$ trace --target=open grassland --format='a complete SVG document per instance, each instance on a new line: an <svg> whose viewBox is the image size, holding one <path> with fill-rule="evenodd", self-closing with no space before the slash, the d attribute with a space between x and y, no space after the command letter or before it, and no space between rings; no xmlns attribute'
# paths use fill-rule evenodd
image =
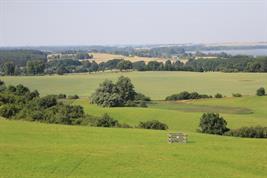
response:
<svg viewBox="0 0 267 178"><path fill-rule="evenodd" d="M230 96L234 93L240 93L244 95L255 95L256 89L262 86L267 88L267 73L229 73L209 72L205 73L187 72L109 72L101 73L85 74L73 74L61 76L56 75L52 76L30 76L8 77L0 77L8 84L23 84L33 89L38 89L42 95L62 93L69 94L76 94L87 97L91 95L92 93L103 80L108 79L115 80L122 75L130 77L138 91L150 96L152 99L157 100L163 99L168 95L180 92L185 90L190 91L196 91L200 93L213 95L218 92L224 95Z"/></svg>
<svg viewBox="0 0 267 178"><path fill-rule="evenodd" d="M267 169L267 140L259 139L247 139L207 135L189 132L189 144L168 144L166 140L167 131L156 131L137 129L117 129L54 125L17 121L10 121L0 120L0 177L7 178L52 178L65 177L76 178L80 177L85 178L106 178L125 177L132 178L141 177L146 178L162 177L210 178L216 177L225 178L265 178Z"/></svg>

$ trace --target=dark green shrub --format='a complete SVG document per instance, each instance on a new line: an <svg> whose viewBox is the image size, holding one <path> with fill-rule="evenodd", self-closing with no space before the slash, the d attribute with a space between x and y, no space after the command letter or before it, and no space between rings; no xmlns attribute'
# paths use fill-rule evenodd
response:
<svg viewBox="0 0 267 178"><path fill-rule="evenodd" d="M1 80L2 84L0 84L0 92L2 92L6 90L6 86L3 81L2 82Z"/></svg>
<svg viewBox="0 0 267 178"><path fill-rule="evenodd" d="M7 87L7 91L11 93L15 93L16 91L16 87L12 85L10 85Z"/></svg>
<svg viewBox="0 0 267 178"><path fill-rule="evenodd" d="M220 117L219 114L213 113L205 113L201 116L200 120L200 124L199 125L200 129L199 131L203 133L207 133L212 134L222 135L229 130L226 126L227 126L227 122L222 118L224 117Z"/></svg>
<svg viewBox="0 0 267 178"><path fill-rule="evenodd" d="M21 84L20 84L16 86L16 89L15 94L20 96L24 96L28 93L30 92L29 88L26 87Z"/></svg>
<svg viewBox="0 0 267 178"><path fill-rule="evenodd" d="M31 100L35 98L39 97L40 94L39 93L37 90L32 91L34 92L30 92L26 94L26 98L29 100Z"/></svg>
<svg viewBox="0 0 267 178"><path fill-rule="evenodd" d="M15 103L17 99L16 96L15 96L11 94L4 94L0 93L0 104L10 104Z"/></svg>
<svg viewBox="0 0 267 178"><path fill-rule="evenodd" d="M114 118L111 118L108 114L104 114L103 116L96 121L96 126L99 127L117 127L118 123L118 121L113 119Z"/></svg>
<svg viewBox="0 0 267 178"><path fill-rule="evenodd" d="M233 93L232 96L235 97L242 97L242 94L238 93Z"/></svg>
<svg viewBox="0 0 267 178"><path fill-rule="evenodd" d="M74 125L72 124L77 122L76 121L76 120L84 117L84 112L82 107L80 106L76 106L60 104L56 104L58 105L51 107L46 110L45 109L46 117L46 122L60 124Z"/></svg>
<svg viewBox="0 0 267 178"><path fill-rule="evenodd" d="M19 111L19 109L16 105L12 104L6 104L8 105L4 105L0 107L0 116L7 118L10 118L16 115Z"/></svg>
<svg viewBox="0 0 267 178"><path fill-rule="evenodd" d="M60 99L66 99L66 94L58 94L57 98Z"/></svg>
<svg viewBox="0 0 267 178"><path fill-rule="evenodd" d="M56 96L52 95L50 95L40 98L39 99L37 102L38 102L38 106L41 108L45 109L56 105L57 103L57 101Z"/></svg>
<svg viewBox="0 0 267 178"><path fill-rule="evenodd" d="M78 118L74 120L73 120L72 124L75 125L82 125L86 126L84 125L89 126L87 125L92 126L96 126L97 120L100 119L96 117L91 115L85 115L84 117Z"/></svg>
<svg viewBox="0 0 267 178"><path fill-rule="evenodd" d="M223 98L223 95L219 93L217 93L217 95L216 93L214 97L217 98Z"/></svg>
<svg viewBox="0 0 267 178"><path fill-rule="evenodd" d="M46 119L45 113L41 111L30 111L30 114L31 120L36 121L42 121Z"/></svg>
<svg viewBox="0 0 267 178"><path fill-rule="evenodd" d="M262 87L258 89L256 93L258 97L259 96L264 96L265 94L265 89Z"/></svg>
<svg viewBox="0 0 267 178"><path fill-rule="evenodd" d="M135 100L138 101L151 101L150 97L148 97L141 93L137 93L135 97Z"/></svg>
<svg viewBox="0 0 267 178"><path fill-rule="evenodd" d="M195 99L210 98L213 96L209 96L205 94L200 94L196 92L188 93L190 92L184 91L177 94L175 94L168 96L167 96L165 100L184 100Z"/></svg>
<svg viewBox="0 0 267 178"><path fill-rule="evenodd" d="M79 96L77 95L70 95L69 94L68 99L79 99Z"/></svg>
<svg viewBox="0 0 267 178"><path fill-rule="evenodd" d="M148 107L146 102L145 101L141 101L138 105L140 107L144 107L144 108Z"/></svg>
<svg viewBox="0 0 267 178"><path fill-rule="evenodd" d="M267 127L257 126L255 127L243 127L238 129L234 129L229 131L225 133L225 135L230 136L240 137L255 138L267 138Z"/></svg>
<svg viewBox="0 0 267 178"><path fill-rule="evenodd" d="M119 128L131 128L133 127L125 123L122 124L118 123L117 126Z"/></svg>
<svg viewBox="0 0 267 178"><path fill-rule="evenodd" d="M157 120L151 120L153 121L140 122L138 126L140 128L148 129L161 130L167 130L168 128L168 126L164 123L161 122Z"/></svg>
<svg viewBox="0 0 267 178"><path fill-rule="evenodd" d="M130 100L125 103L125 107L136 107L137 106L136 102Z"/></svg>

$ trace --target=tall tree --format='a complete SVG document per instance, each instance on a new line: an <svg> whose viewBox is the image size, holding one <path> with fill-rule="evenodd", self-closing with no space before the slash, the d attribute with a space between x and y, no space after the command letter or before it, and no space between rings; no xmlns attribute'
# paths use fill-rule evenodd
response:
<svg viewBox="0 0 267 178"><path fill-rule="evenodd" d="M119 62L117 66L120 71L124 70L128 70L133 68L131 61L127 60L123 60Z"/></svg>
<svg viewBox="0 0 267 178"><path fill-rule="evenodd" d="M134 100L136 95L136 93L134 89L134 85L132 84L130 79L127 77L121 76L116 83L116 88L122 99L125 103L130 100Z"/></svg>
<svg viewBox="0 0 267 178"><path fill-rule="evenodd" d="M15 71L15 66L14 62L10 61L6 62L5 62L2 67L2 69L5 75L14 75Z"/></svg>
<svg viewBox="0 0 267 178"><path fill-rule="evenodd" d="M33 75L40 74L44 73L45 65L44 61L40 60L29 60L31 61L27 61L26 67L27 69L27 73Z"/></svg>

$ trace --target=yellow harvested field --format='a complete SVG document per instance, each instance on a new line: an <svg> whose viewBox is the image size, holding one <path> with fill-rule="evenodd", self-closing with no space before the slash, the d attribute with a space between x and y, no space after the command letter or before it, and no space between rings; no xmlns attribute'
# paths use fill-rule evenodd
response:
<svg viewBox="0 0 267 178"><path fill-rule="evenodd" d="M143 61L147 63L147 62L152 61L164 62L170 59L164 58L154 58L146 57L130 56L126 56L113 54L103 53L89 53L93 55L93 60L98 63L105 62L109 60L116 59L121 59L128 60L132 62L141 61ZM90 60L92 60L91 58Z"/></svg>

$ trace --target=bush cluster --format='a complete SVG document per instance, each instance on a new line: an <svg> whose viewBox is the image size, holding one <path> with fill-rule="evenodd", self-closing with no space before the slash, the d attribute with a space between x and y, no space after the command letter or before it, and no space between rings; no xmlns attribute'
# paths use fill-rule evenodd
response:
<svg viewBox="0 0 267 178"><path fill-rule="evenodd" d="M107 107L128 106L137 106L146 107L146 102L151 100L150 99L150 98L145 96L145 95L135 92L134 87L129 78L121 76L115 84L111 81L110 80L106 80L102 83L99 86L96 90L91 96L90 98L90 102L98 105L103 107Z"/></svg>
<svg viewBox="0 0 267 178"><path fill-rule="evenodd" d="M242 97L242 94L238 93L233 93L232 96L235 97Z"/></svg>
<svg viewBox="0 0 267 178"><path fill-rule="evenodd" d="M136 127L141 128L147 129L162 130L167 130L168 128L168 126L164 123L161 122L157 120L151 120L153 121L140 122L138 126Z"/></svg>
<svg viewBox="0 0 267 178"><path fill-rule="evenodd" d="M66 97L66 94L61 94L63 93L59 94L58 94L57 98L60 99L66 99L67 95Z"/></svg>
<svg viewBox="0 0 267 178"><path fill-rule="evenodd" d="M174 95L167 96L165 100L183 100L196 99L207 98L211 98L213 97L205 94L200 94L196 92L192 92L192 93L185 91L182 92L177 94L172 94Z"/></svg>
<svg viewBox="0 0 267 178"><path fill-rule="evenodd" d="M79 96L77 95L70 95L69 94L68 99L79 99Z"/></svg>
<svg viewBox="0 0 267 178"><path fill-rule="evenodd" d="M257 127L244 127L237 129L230 129L225 126L227 126L227 122L222 118L224 117L220 117L219 114L213 113L204 113L200 119L200 122L198 131L199 131L203 133L213 134L222 135L239 137L254 138L267 138L267 127L255 126Z"/></svg>
<svg viewBox="0 0 267 178"><path fill-rule="evenodd" d="M265 93L265 89L263 87L259 88L256 92L256 95L259 96L263 96L267 93Z"/></svg>
<svg viewBox="0 0 267 178"><path fill-rule="evenodd" d="M225 133L225 135L230 136L240 137L255 138L267 138L267 127L255 126L257 127L244 127L237 129L230 130L230 131Z"/></svg>
<svg viewBox="0 0 267 178"><path fill-rule="evenodd" d="M216 93L214 97L217 98L223 98L223 95L219 93L217 93L217 95Z"/></svg>
<svg viewBox="0 0 267 178"><path fill-rule="evenodd" d="M120 123L116 120L110 117L107 113L100 117L91 116L84 113L83 107L76 105L69 105L57 100L66 98L66 94L52 95L48 95L43 97L39 97L39 92L35 90L36 91L31 91L26 87L22 85L12 86L6 87L3 81L0 80L0 88L2 88L0 95L0 116L9 119L18 119L30 121L36 121L41 122L58 124L75 125L87 125L99 127L108 127L127 128L131 128L131 126L124 123ZM164 130L169 129L167 125L158 121L148 121L146 122L141 122L138 127L148 129L157 129ZM150 99L142 94L136 93L135 98L136 101L150 101ZM79 96L75 95L71 98L76 98Z"/></svg>
<svg viewBox="0 0 267 178"><path fill-rule="evenodd" d="M0 82L2 90L0 94L0 116L4 117L8 119L20 119L32 121L36 121L50 123L62 124L75 125L81 123L81 121L87 117L84 112L83 108L80 106L68 105L58 101L58 98L64 98L67 96L63 94L57 95L50 95L42 97L39 96L39 92L35 90L31 91L26 87L20 84L16 86L11 85L7 87L5 86L4 82Z"/></svg>
<svg viewBox="0 0 267 178"><path fill-rule="evenodd" d="M199 131L203 133L214 134L221 135L230 130L227 127L227 123L222 116L221 118L220 115L216 113L205 113L200 117Z"/></svg>

